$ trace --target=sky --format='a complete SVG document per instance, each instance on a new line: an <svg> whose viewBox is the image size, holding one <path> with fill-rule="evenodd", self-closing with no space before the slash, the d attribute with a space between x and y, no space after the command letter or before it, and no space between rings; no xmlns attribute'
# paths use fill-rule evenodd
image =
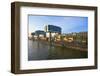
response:
<svg viewBox="0 0 100 76"><path fill-rule="evenodd" d="M84 32L88 31L88 17L84 17L74 16L51 16L37 15L29 15L28 18L29 32L29 33L34 32L37 30L44 30L44 26L48 24L58 26L62 28L62 33L66 33L79 32L83 32L84 30Z"/></svg>

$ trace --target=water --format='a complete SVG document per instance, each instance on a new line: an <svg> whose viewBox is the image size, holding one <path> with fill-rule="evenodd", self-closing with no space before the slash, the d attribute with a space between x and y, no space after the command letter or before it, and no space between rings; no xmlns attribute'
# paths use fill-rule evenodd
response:
<svg viewBox="0 0 100 76"><path fill-rule="evenodd" d="M88 52L86 51L82 51L69 48L59 46L55 46L48 44L45 42L41 41L37 41L29 40L28 43L28 60L44 60L59 59L72 59L87 58L88 56Z"/></svg>

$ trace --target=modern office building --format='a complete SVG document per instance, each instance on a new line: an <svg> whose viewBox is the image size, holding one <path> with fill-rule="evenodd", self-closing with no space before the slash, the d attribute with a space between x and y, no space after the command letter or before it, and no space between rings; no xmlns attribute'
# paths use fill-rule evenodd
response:
<svg viewBox="0 0 100 76"><path fill-rule="evenodd" d="M46 37L49 38L49 42L50 41L56 36L54 35L61 34L61 28L57 26L53 25L45 25L44 29L46 33Z"/></svg>
<svg viewBox="0 0 100 76"><path fill-rule="evenodd" d="M51 25L46 25L45 28L45 32L57 33L61 34L61 28L57 26Z"/></svg>
<svg viewBox="0 0 100 76"><path fill-rule="evenodd" d="M45 32L41 30L37 30L36 32L35 30L35 35L38 35L36 36L40 35L44 35L44 37L46 33Z"/></svg>
<svg viewBox="0 0 100 76"><path fill-rule="evenodd" d="M57 26L53 25L46 25L44 29L46 33L46 37L51 37L49 36L53 37L57 34L61 34L61 28Z"/></svg>
<svg viewBox="0 0 100 76"><path fill-rule="evenodd" d="M46 37L46 32L45 32L41 30L37 30L37 31L31 33L33 39L37 39Z"/></svg>

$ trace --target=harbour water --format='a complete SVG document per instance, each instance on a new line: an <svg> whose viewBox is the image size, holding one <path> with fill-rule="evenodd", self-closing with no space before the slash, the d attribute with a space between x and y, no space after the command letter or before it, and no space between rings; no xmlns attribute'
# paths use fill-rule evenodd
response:
<svg viewBox="0 0 100 76"><path fill-rule="evenodd" d="M87 51L83 51L70 48L63 47L51 45L46 43L42 41L38 41L28 40L28 59L29 61L34 60L44 60L59 59L75 59L84 58L88 58L88 52Z"/></svg>

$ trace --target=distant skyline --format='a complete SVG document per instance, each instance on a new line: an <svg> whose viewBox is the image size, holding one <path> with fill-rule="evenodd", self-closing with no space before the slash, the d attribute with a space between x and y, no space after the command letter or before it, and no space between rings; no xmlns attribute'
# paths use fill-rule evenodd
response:
<svg viewBox="0 0 100 76"><path fill-rule="evenodd" d="M29 21L28 19L29 23L28 21L29 25L28 23L29 27L29 33L34 32L37 30L44 30L44 26L49 24L52 25L58 26L62 28L62 33L65 33L78 32L88 31L88 17L84 17L72 16L49 16L35 15L29 15L28 17Z"/></svg>

